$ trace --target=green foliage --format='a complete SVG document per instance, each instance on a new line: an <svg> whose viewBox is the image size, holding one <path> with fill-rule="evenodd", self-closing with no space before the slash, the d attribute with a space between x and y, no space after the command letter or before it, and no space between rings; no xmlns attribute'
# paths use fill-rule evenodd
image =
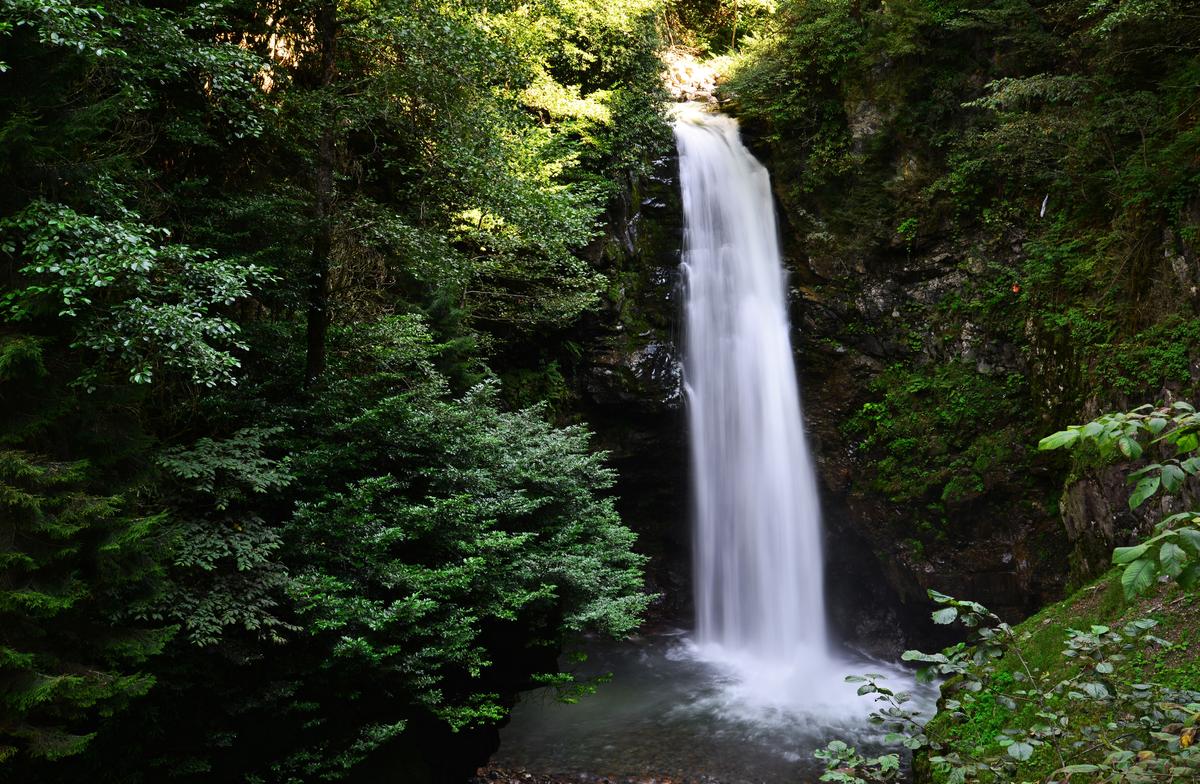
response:
<svg viewBox="0 0 1200 784"><path fill-rule="evenodd" d="M871 719L889 733L888 739L920 752L938 782L1060 781L1065 774L1091 774L1106 782L1174 781L1200 774L1200 754L1192 742L1200 731L1200 692L1142 678L1139 663L1146 651L1171 650L1172 643L1151 633L1161 625L1153 618L1137 618L1116 626L1094 624L1085 630L1056 626L1048 631L1037 615L1026 627L1041 636L1060 634L1058 651L1039 654L1029 631L1011 627L981 605L932 592L929 596L944 607L933 614L937 624L960 622L973 632L971 641L931 654L908 650L902 658L927 665L927 674L946 678L937 715L927 725L919 714L906 707L909 695L882 687L877 675L847 677L847 681L863 683L858 693L874 695L878 706ZM823 780L854 782L891 781L895 774L885 767L843 749L844 766L828 760L830 771Z"/></svg>
<svg viewBox="0 0 1200 784"><path fill-rule="evenodd" d="M765 140L798 253L822 261L813 269L860 269L908 282L907 260L945 267L936 256L946 252L969 259L966 279L952 283L961 311L933 315L926 302L911 302L927 327L970 324L991 339L1023 347L1034 410L1057 416L1077 409L1096 392L1141 397L1166 387L1189 395L1196 383L1192 275L1184 270L1194 257L1200 172L1194 153L1200 122L1194 103L1200 28L1193 4L1172 2L1039 4L1016 0L943 4L906 0L883 3L782 2L761 41L743 52L723 92L755 137ZM832 281L847 299L855 296L856 275Z"/></svg>
<svg viewBox="0 0 1200 784"><path fill-rule="evenodd" d="M283 632L301 630L279 616L279 607L290 583L286 569L276 555L285 542L278 528L265 521L257 509L259 500L282 492L293 480L283 464L263 454L270 439L281 432L276 428L246 428L220 440L202 438L189 447L172 447L159 456L158 462L171 479L162 485L169 510L166 525L171 546L170 580L164 593L156 600L151 616L169 619L181 625L187 641L195 646L214 646L232 629L240 629L268 642L284 643Z"/></svg>
<svg viewBox="0 0 1200 784"><path fill-rule="evenodd" d="M822 775L820 780L850 784L865 781L873 781L884 782L897 780L901 774L899 755L889 754L873 758L864 757L842 741L831 741L826 747L815 752L814 756L827 766L827 770Z"/></svg>
<svg viewBox="0 0 1200 784"><path fill-rule="evenodd" d="M358 416L345 435L353 444L371 441L383 431L405 452L415 451L436 462L407 469L399 462L391 473L354 482L346 490L299 508L288 537L305 568L295 574L293 597L309 626L337 637L333 654L411 679L407 686L414 698L444 716L459 706L441 687L443 671L454 667L477 675L490 661L479 639L486 624L564 612L561 631L545 630L552 635L592 628L619 635L631 629L646 600L637 593L639 559L627 554L633 536L618 523L610 500L592 494L611 484L612 477L586 449L587 434L577 430L552 430L534 411L503 415L494 409L495 387L479 387L460 401L429 400L425 395L391 398ZM481 694L465 696L473 712L453 715L453 723L468 723L479 710L485 718L502 709ZM419 553L439 553L432 563Z"/></svg>
<svg viewBox="0 0 1200 784"><path fill-rule="evenodd" d="M129 621L158 577L152 554L158 519L131 517L120 498L94 495L88 491L88 469L84 463L54 463L21 452L0 450L0 773L36 759L53 760L80 753L96 734L100 720L149 691L155 679L137 668L164 646L172 631Z"/></svg>
<svg viewBox="0 0 1200 784"><path fill-rule="evenodd" d="M672 46L686 49L701 55L718 56L735 53L740 45L752 45L772 25L776 4L775 0L666 0L664 18L668 39Z"/></svg>
<svg viewBox="0 0 1200 784"><path fill-rule="evenodd" d="M1193 381L1191 370L1196 346L1200 345L1200 319L1171 319L1155 325L1115 344L1098 343L1092 352L1095 357L1095 375L1104 385L1127 395L1135 395L1146 389L1159 389L1171 387L1190 389Z"/></svg>
<svg viewBox="0 0 1200 784"><path fill-rule="evenodd" d="M502 0L258 4L124 0L103 4L0 2L0 178L0 399L1 488L28 519L1 515L0 593L15 603L0 621L0 778L46 781L301 781L374 778L377 768L458 764L456 751L434 761L429 738L450 747L479 726L501 721L514 692L551 673L558 644L582 631L625 634L646 604L633 537L613 511L612 475L582 429L555 430L539 401L572 395L551 344L534 370L504 347L567 330L599 303L609 284L597 246L605 211L633 191L670 142L661 99L657 0L518 2ZM501 390L482 360L490 355L513 388ZM24 585L22 569L57 583Z"/></svg>
<svg viewBox="0 0 1200 784"><path fill-rule="evenodd" d="M334 775L334 758L352 767L392 737L365 740L371 720L391 725L428 711L455 728L494 722L506 713L492 669L514 655L502 641L513 632L551 646L584 630L620 635L632 630L649 598L640 592L643 558L632 553L633 534L620 523L607 492L615 476L587 446L589 435L582 428L553 429L537 409L509 413L499 410L495 383L476 386L460 397L449 396L447 381L432 368L439 348L419 319L410 317L332 334L338 361L314 410L306 405L278 412L279 421L322 422L317 430L294 428L283 442L294 456L289 463L301 500L283 529L281 559L290 572L286 593L303 628L301 645L320 661L320 673L305 676L305 692L321 706L307 723L303 743L289 750L280 768L301 776ZM356 696L348 690L366 676L373 687Z"/></svg>
<svg viewBox="0 0 1200 784"><path fill-rule="evenodd" d="M775 143L780 154L776 175L795 192L817 188L846 171L852 164L850 135L838 95L842 84L853 69L861 53L864 30L854 17L849 0L822 0L818 2L781 2L770 27L771 32L747 46L734 68L729 87L741 115L752 121L769 117L769 139Z"/></svg>
<svg viewBox="0 0 1200 784"><path fill-rule="evenodd" d="M344 301L370 300L375 316L386 313L397 284L409 282L453 300L476 327L501 334L568 322L597 305L606 278L579 255L596 236L601 213L627 176L641 174L667 141L658 85L653 2L630 0L603 8L577 1L546 4L416 2L388 14L343 9L334 42L340 67L332 82L315 95L307 82L318 64L316 56L274 64L279 76L280 125L267 129L283 157L313 162L313 149L328 142L338 153L331 177L343 191L331 202L326 224L305 226L307 233L329 231L336 240L331 249L335 320ZM289 23L291 36L312 36L303 13ZM303 272L311 260L299 252L292 261ZM415 244L422 250L419 265L407 258ZM309 282L302 273L289 282L294 287ZM299 179L296 188L309 189L309 181ZM340 132L327 139L331 122ZM303 287L288 296L303 297Z"/></svg>
<svg viewBox="0 0 1200 784"><path fill-rule="evenodd" d="M122 782L165 768L186 781L236 775L272 782L353 779L427 736L431 725L464 732L502 720L513 692L551 678L565 687L570 676L553 673L557 646L583 632L622 635L634 627L649 598L641 592L643 558L632 551L633 535L617 518L609 490L614 477L581 428L555 429L538 409L504 412L493 380L456 395L436 366L449 346L437 343L419 315L331 330L331 363L319 395L299 391L293 383L303 358L288 330L252 336L262 345L281 340L219 403L220 416L239 422L254 414L275 425L241 429L164 450L158 460L170 553L165 591L147 610L184 627L177 641L157 662L161 686L145 698L138 716L124 717L80 768L60 768L61 781L95 768ZM209 706L170 730L155 721L182 701ZM132 759L121 751L143 747Z"/></svg>
<svg viewBox="0 0 1200 784"><path fill-rule="evenodd" d="M241 364L229 349L246 349L237 339L238 325L220 312L250 295L252 285L266 281L265 270L216 258L209 252L158 242L170 232L140 223L137 215L123 214L121 220L108 222L79 214L64 206L35 201L19 214L0 223L3 250L23 260L20 271L30 282L0 297L0 309L10 321L24 321L47 316L70 319L77 324L71 346L92 351L100 362L111 362L128 372L132 383L151 383L156 367L184 374L191 382L208 386L233 381L233 371Z"/></svg>
<svg viewBox="0 0 1200 784"><path fill-rule="evenodd" d="M1129 498L1129 509L1136 510L1160 491L1170 495L1180 492L1188 478L1200 474L1200 417L1191 404L1181 401L1168 406L1155 407L1148 404L1128 412L1104 415L1084 425L1074 426L1046 437L1039 444L1039 449L1048 450L1091 443L1104 459L1139 459L1149 446L1169 456L1159 462L1146 465L1130 473L1129 480L1134 486ZM1200 512L1182 512L1165 516L1155 526L1155 535L1135 546L1116 548L1112 563L1124 566L1121 582L1129 599L1150 589L1160 576L1178 581L1185 588L1192 588L1200 579Z"/></svg>
<svg viewBox="0 0 1200 784"><path fill-rule="evenodd" d="M871 458L871 487L898 502L921 501L954 504L968 501L984 493L990 478L1013 469L1029 456L1011 445L1023 442L1024 430L1018 415L1026 381L1017 375L999 378L984 375L959 362L910 370L897 364L882 373L871 387L881 395L879 402L869 402L844 426L848 433L861 436L861 447Z"/></svg>
<svg viewBox="0 0 1200 784"><path fill-rule="evenodd" d="M928 722L906 706L910 696L879 685L880 675L851 676L846 680L861 683L858 694L874 694L879 705L871 720L889 732L888 739L919 752L937 782L1057 781L1081 773L1108 782L1176 781L1200 776L1200 697L1188 666L1179 664L1177 648L1186 651L1200 557L1200 515L1189 511L1164 517L1149 540L1113 551L1113 563L1122 568L1118 581L1128 606L1122 619L1081 624L1113 609L1093 602L1100 586L1085 587L1075 598L1047 610L1015 629L980 604L929 591L930 598L942 607L931 614L935 624L961 623L972 631L972 638L935 654L907 651L902 659L927 665L926 674L945 678L937 715ZM1091 443L1103 458L1138 459L1148 447L1173 456L1131 473L1133 510L1161 489L1176 493L1200 465L1192 456L1200 449L1200 422L1193 406L1182 401L1166 407L1143 406L1126 413L1113 413L1043 438L1038 449L1051 450ZM891 781L893 772L839 744L818 755L830 769L823 780L853 782ZM1174 580L1181 594L1168 604L1159 596L1133 604L1164 580ZM1055 656L1051 634L1066 635L1066 646ZM1177 643L1150 632L1164 630L1179 639ZM1160 618L1133 615L1150 607ZM1167 615L1165 607L1188 603ZM1150 661L1165 662L1151 672ZM1162 624L1163 615L1178 628Z"/></svg>

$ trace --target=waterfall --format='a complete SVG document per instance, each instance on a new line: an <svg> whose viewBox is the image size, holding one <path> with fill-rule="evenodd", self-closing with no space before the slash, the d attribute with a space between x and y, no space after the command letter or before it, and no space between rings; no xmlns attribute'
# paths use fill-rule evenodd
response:
<svg viewBox="0 0 1200 784"><path fill-rule="evenodd" d="M805 441L799 391L790 342L785 283L768 173L741 142L736 120L685 108L675 123L684 211L685 351L684 370L690 428L694 494L694 562L698 644L752 665L748 669L788 666L812 673L828 662L819 505L812 463Z"/></svg>
<svg viewBox="0 0 1200 784"><path fill-rule="evenodd" d="M892 689L915 695L911 707L929 716L939 688L918 685L906 670L829 643L824 608L820 516L815 477L805 438L787 314L787 298L768 174L741 143L736 121L683 104L675 124L685 224L682 270L685 288L684 377L693 465L696 631L692 637L667 633L592 651L592 673L615 673L613 684L563 714L554 700L530 700L518 705L500 750L517 766L592 773L602 769L641 780L664 771L685 771L707 781L780 782L815 780L812 752L836 737L877 746L878 735L866 716L874 707L872 694L862 697L846 674L876 672Z"/></svg>

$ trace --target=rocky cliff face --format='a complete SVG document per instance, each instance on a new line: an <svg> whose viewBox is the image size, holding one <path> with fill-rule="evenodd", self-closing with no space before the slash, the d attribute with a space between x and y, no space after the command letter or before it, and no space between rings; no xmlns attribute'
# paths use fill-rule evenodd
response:
<svg viewBox="0 0 1200 784"><path fill-rule="evenodd" d="M932 232L916 244L899 235L890 243L866 244L813 231L813 214L804 214L805 232L787 221L799 208L785 203L786 184L779 184L785 246L789 249L797 356L805 392L805 404L825 491L833 573L879 573L900 602L880 617L858 611L859 636L886 639L886 624L901 619L922 638L926 588L983 602L1006 618L1018 620L1107 569L1112 549L1145 534L1160 516L1178 509L1128 511L1127 466L1079 469L1060 455L1039 455L1036 440L1064 425L1146 402L1115 389L1085 388L1087 374L1072 365L1082 354L1067 336L1036 330L1003 302L1020 294L1020 283L985 294L999 303L982 319L960 303L978 298L987 267L1020 268L1028 251L1025 234L1015 222L998 232ZM1162 257L1139 272L1152 282L1141 315L1151 324L1194 313L1200 270L1195 249L1168 231L1161 239ZM1188 372L1147 400L1189 396L1200 379L1200 365L1192 355ZM848 126L871 134L870 110L848 107ZM896 153L894 177L901 180L916 163L903 151ZM850 595L847 606L861 609L872 597ZM758 153L769 162L772 148L759 144Z"/></svg>
<svg viewBox="0 0 1200 784"><path fill-rule="evenodd" d="M594 262L605 271L611 282L604 308L585 323L576 338L582 352L572 381L580 415L597 434L596 447L610 452L611 463L618 471L618 507L624 520L639 534L639 550L651 557L648 589L661 595L652 609L651 622L682 625L691 621L690 538L687 513L689 499L679 331L679 266L682 243L682 209L677 179L678 162L673 150L655 163L652 175L628 183L607 216L605 236L591 249Z"/></svg>
<svg viewBox="0 0 1200 784"><path fill-rule="evenodd" d="M856 537L868 546L879 570L899 599L908 622L922 629L928 588L981 601L1009 618L1021 618L1061 593L1066 578L1057 562L1065 556L1063 531L1053 499L1062 478L1050 465L1022 460L1017 470L1008 470L1000 459L986 466L977 459L959 493L946 494L958 474L937 468L937 459L954 462L957 443L940 444L931 449L931 492L912 495L878 473L889 465L901 472L908 451L921 452L922 444L880 444L893 460L880 460L852 424L888 393L887 384L913 384L908 368L926 368L953 363L993 384L1030 371L1018 346L966 319L948 318L941 306L970 280L969 247L948 243L917 255L885 251L881 256L850 259L806 256L792 237L797 354L805 389L806 405L827 496L827 517L833 538ZM958 394L953 382L916 390L909 405L929 409L952 404L946 397ZM913 412L888 410L880 416L912 418ZM921 482L923 477L899 478L899 482ZM1026 453L1031 444L1013 446Z"/></svg>
<svg viewBox="0 0 1200 784"><path fill-rule="evenodd" d="M1094 38L1095 18L1065 7L1017 4L1001 15L989 4L948 8L899 0L882 3L780 2L773 31L741 56L717 94L725 110L741 118L746 140L772 171L793 278L797 353L805 384L806 407L821 463L831 535L863 546L830 546L834 565L844 551L868 553L907 609L930 587L981 601L1010 618L1020 618L1102 567L1111 544L1122 544L1145 524L1123 512L1127 489L1115 474L1083 470L1064 455L1036 452L1040 437L1099 413L1177 395L1191 399L1200 393L1200 267L1195 253L1200 230L1194 154L1195 113L1190 92L1176 110L1175 44L1156 51L1121 35ZM1146 111L1118 116L1111 109L1135 101ZM1165 31L1158 26L1139 31L1152 40Z"/></svg>
<svg viewBox="0 0 1200 784"><path fill-rule="evenodd" d="M1071 586L1083 584L1110 568L1112 550L1117 547L1131 545L1151 534L1157 522L1168 516L1200 507L1200 483L1190 479L1177 495L1157 495L1135 511L1130 510L1127 501L1131 488L1128 479L1130 465L1087 468L1066 484L1060 503L1060 509L1066 538L1071 546L1068 579Z"/></svg>

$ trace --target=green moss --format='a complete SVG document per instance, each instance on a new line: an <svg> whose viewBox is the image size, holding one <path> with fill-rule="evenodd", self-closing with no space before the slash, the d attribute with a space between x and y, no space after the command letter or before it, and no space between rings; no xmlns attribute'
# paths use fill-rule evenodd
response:
<svg viewBox="0 0 1200 784"><path fill-rule="evenodd" d="M1095 377L1100 384L1131 396L1145 389L1157 390L1170 384L1183 384L1188 392L1194 390L1191 367L1200 343L1200 319L1187 319L1175 317L1140 332L1123 341L1095 345L1089 351L1094 357Z"/></svg>
<svg viewBox="0 0 1200 784"><path fill-rule="evenodd" d="M518 368L506 371L501 374L503 398L508 407L514 410L526 408L541 403L548 405L551 412L560 418L575 400L575 396L563 374L557 361L543 362L536 368Z"/></svg>
<svg viewBox="0 0 1200 784"><path fill-rule="evenodd" d="M1015 449L1012 444L1031 443L1019 421L1027 390L1024 379L1017 374L994 376L982 374L961 362L912 368L896 365L886 370L871 386L881 399L867 403L844 425L846 434L860 438L860 447L869 454L870 470L860 490L883 493L897 503L935 500L952 504L966 501L985 493L990 485L1028 460L1032 451Z"/></svg>

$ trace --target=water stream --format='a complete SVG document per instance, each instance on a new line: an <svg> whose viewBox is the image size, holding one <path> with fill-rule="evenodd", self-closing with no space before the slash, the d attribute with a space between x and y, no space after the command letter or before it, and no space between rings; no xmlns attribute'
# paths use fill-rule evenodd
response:
<svg viewBox="0 0 1200 784"><path fill-rule="evenodd" d="M685 223L683 256L685 349L684 370L692 459L696 623L694 633L671 633L615 645L593 645L585 673L613 672L613 682L577 705L558 705L544 692L523 700L503 734L497 762L586 779L590 776L667 776L728 784L782 784L817 778L812 751L835 737L870 746L873 736L865 719L872 707L843 676L860 672L885 672L899 689L913 686L906 671L839 650L829 639L826 620L819 498L811 458L807 448L787 312L786 285L768 173L742 143L735 120L684 105L675 122Z"/></svg>

